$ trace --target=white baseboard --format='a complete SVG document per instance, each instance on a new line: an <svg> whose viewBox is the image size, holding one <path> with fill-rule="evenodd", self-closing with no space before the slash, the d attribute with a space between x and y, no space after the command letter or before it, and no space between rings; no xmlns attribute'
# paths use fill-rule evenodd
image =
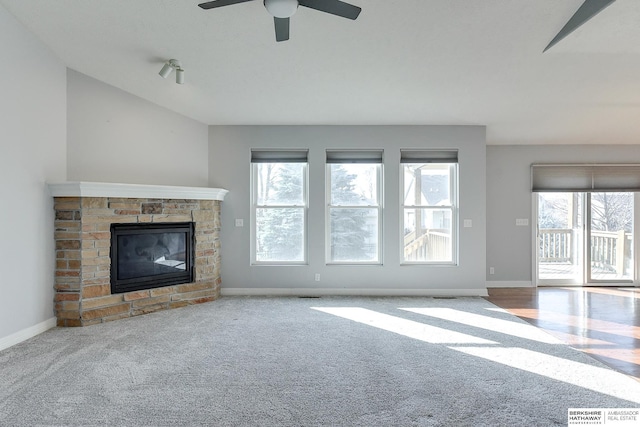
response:
<svg viewBox="0 0 640 427"><path fill-rule="evenodd" d="M533 283L530 281L486 281L486 288L521 288L534 287Z"/></svg>
<svg viewBox="0 0 640 427"><path fill-rule="evenodd" d="M0 351L27 340L48 330L56 327L57 321L55 317L50 318L50 319L12 334L6 337L0 339Z"/></svg>
<svg viewBox="0 0 640 427"><path fill-rule="evenodd" d="M338 288L229 288L221 287L221 296L428 296L488 296L486 288L472 289L360 289Z"/></svg>

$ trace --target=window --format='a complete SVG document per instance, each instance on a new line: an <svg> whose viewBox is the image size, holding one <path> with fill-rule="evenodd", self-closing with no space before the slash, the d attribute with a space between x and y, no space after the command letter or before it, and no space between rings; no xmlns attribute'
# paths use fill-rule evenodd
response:
<svg viewBox="0 0 640 427"><path fill-rule="evenodd" d="M303 264L307 262L306 246L308 198L307 193L307 151L252 151L252 264Z"/></svg>
<svg viewBox="0 0 640 427"><path fill-rule="evenodd" d="M381 264L381 251L382 175L382 151L337 151L327 151L327 218L328 230L327 259L329 263L360 263Z"/></svg>
<svg viewBox="0 0 640 427"><path fill-rule="evenodd" d="M403 225L401 236L402 259L403 263L429 263L452 264L456 263L457 197L457 151L449 150L429 150L419 151L401 150L401 174Z"/></svg>

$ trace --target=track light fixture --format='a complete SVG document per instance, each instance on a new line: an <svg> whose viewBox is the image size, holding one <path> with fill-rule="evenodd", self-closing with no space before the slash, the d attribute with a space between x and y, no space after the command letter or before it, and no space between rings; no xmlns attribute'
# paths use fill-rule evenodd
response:
<svg viewBox="0 0 640 427"><path fill-rule="evenodd" d="M160 76L166 79L170 75L172 71L176 70L176 84L183 84L185 79L184 74L184 70L181 66L180 61L175 59L171 59L166 62L162 68L159 73Z"/></svg>

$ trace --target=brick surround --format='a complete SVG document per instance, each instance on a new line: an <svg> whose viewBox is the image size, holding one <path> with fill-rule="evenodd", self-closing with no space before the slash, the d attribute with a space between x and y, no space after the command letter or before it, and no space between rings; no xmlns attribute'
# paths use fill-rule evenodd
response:
<svg viewBox="0 0 640 427"><path fill-rule="evenodd" d="M56 259L54 308L58 326L84 326L148 313L156 311L211 301L219 298L221 281L220 272L220 200L101 197L81 197L54 197ZM115 223L157 223L162 222L195 222L195 241L194 282L120 294L111 294L110 277L110 224Z"/></svg>

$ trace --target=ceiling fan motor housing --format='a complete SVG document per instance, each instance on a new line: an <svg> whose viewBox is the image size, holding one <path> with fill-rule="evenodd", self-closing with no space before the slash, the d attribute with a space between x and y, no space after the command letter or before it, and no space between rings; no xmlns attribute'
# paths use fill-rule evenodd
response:
<svg viewBox="0 0 640 427"><path fill-rule="evenodd" d="M268 12L273 16L277 18L288 18L292 16L296 11L299 5L298 0L264 0L264 5Z"/></svg>

